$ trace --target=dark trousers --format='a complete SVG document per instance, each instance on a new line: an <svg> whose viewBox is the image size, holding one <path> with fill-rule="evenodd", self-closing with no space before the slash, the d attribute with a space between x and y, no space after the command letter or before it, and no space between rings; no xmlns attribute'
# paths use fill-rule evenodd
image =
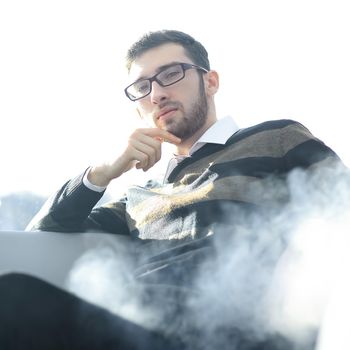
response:
<svg viewBox="0 0 350 350"><path fill-rule="evenodd" d="M147 330L99 307L85 301L38 278L18 273L13 273L0 276L0 349L5 350L17 349L22 350L73 350L86 349L93 350L101 349L105 350L124 349L130 350L183 349L182 345L175 340L163 337L159 334Z"/></svg>
<svg viewBox="0 0 350 350"><path fill-rule="evenodd" d="M216 332L213 339L198 334L197 340L185 345L176 338L165 337L160 334L147 330L100 307L96 306L50 284L35 277L17 273L0 276L0 350L7 350L148 350L210 350L233 350L309 350L314 349L314 342L302 347L295 347L292 342L278 336L273 336L269 339L257 341L252 337L245 337L237 330L228 328L226 333Z"/></svg>

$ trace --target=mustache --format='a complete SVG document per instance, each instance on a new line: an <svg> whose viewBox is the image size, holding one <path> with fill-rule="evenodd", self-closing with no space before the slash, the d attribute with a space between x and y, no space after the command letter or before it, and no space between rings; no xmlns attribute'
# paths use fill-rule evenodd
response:
<svg viewBox="0 0 350 350"><path fill-rule="evenodd" d="M181 108L179 107L183 105L180 102L176 101L167 101L163 103L160 103L159 105L159 109L161 109L166 107L177 108Z"/></svg>
<svg viewBox="0 0 350 350"><path fill-rule="evenodd" d="M152 116L154 120L156 119L158 114L161 109L166 108L173 108L183 110L183 104L177 101L166 101L162 103L159 103L157 110L153 113L153 116Z"/></svg>

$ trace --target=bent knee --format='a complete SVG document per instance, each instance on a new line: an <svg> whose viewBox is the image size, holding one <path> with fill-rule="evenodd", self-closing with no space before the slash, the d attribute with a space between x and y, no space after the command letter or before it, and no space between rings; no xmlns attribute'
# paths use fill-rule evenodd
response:
<svg viewBox="0 0 350 350"><path fill-rule="evenodd" d="M32 285L36 285L38 284L45 283L45 282L34 276L25 273L17 272L11 272L0 275L0 289L11 286L12 287L23 288L25 289Z"/></svg>

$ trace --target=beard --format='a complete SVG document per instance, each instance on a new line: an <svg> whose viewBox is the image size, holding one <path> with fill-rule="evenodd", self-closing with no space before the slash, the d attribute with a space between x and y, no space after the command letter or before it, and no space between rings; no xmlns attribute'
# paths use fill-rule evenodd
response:
<svg viewBox="0 0 350 350"><path fill-rule="evenodd" d="M199 93L197 99L193 102L188 111L189 112L184 112L183 106L178 103L173 103L171 102L164 105L170 105L176 107L181 111L183 111L183 118L174 119L167 121L165 125L162 126L162 129L164 129L183 140L189 139L191 137L199 130L204 126L207 120L208 116L208 104L204 88L204 84L203 77L201 77L199 85Z"/></svg>

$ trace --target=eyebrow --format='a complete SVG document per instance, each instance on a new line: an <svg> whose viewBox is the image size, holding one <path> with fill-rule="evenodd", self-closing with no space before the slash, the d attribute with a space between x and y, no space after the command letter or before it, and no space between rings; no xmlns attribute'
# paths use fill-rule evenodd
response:
<svg viewBox="0 0 350 350"><path fill-rule="evenodd" d="M156 68L155 72L156 73L151 76L153 77L163 70L168 68L169 67L174 65L177 64L183 63L184 62L176 61L172 61L172 62L165 64ZM142 80L149 79L151 77L141 76L136 80L133 82L138 82Z"/></svg>

